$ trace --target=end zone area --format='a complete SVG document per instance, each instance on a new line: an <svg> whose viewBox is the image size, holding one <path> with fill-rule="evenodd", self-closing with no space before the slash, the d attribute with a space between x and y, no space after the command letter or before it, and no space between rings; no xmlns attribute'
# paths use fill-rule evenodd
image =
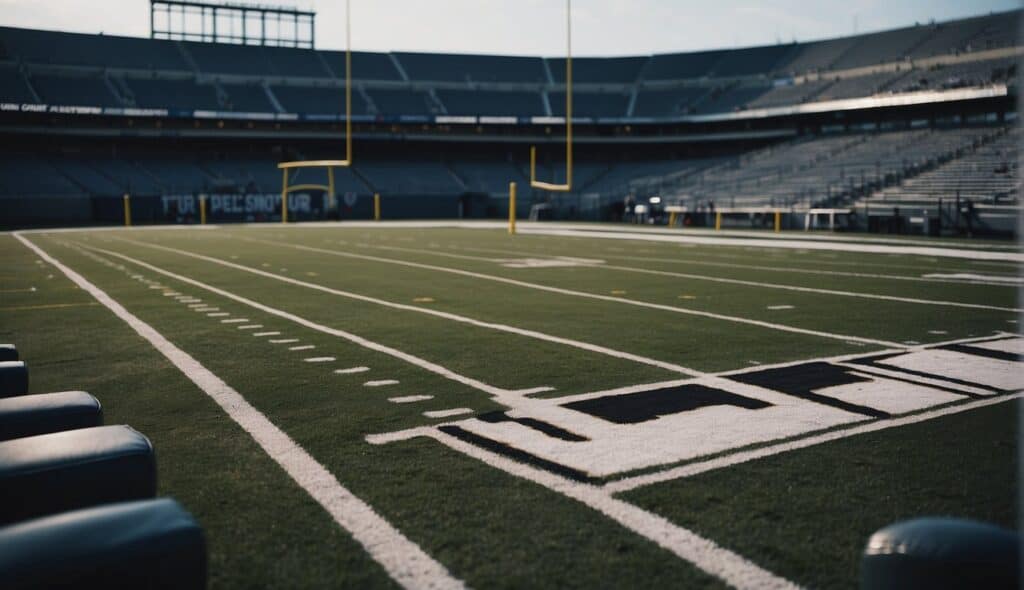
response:
<svg viewBox="0 0 1024 590"><path fill-rule="evenodd" d="M0 339L18 342L32 368L33 391L78 388L103 392L110 423L129 421L150 432L161 451L161 492L176 497L199 518L210 537L212 579L216 585L403 586L855 586L857 552L869 532L896 519L923 514L952 514L1015 526L1016 399L1022 389L1016 252L967 243L901 244L814 240L789 245L758 238L706 243L662 239L662 233L525 224L517 237L486 225L459 227L327 225L39 232L0 236L4 246ZM437 566L414 578L399 576L356 529L334 519L306 480L295 475L205 391L92 294L67 278L70 269L234 391L361 503Z"/></svg>

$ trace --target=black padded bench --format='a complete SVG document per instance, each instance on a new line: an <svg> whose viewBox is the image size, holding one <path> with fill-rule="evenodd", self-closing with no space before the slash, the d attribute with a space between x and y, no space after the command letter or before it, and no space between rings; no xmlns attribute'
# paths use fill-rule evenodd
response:
<svg viewBox="0 0 1024 590"><path fill-rule="evenodd" d="M206 586L206 548L201 528L181 506L170 498L112 504L35 519L0 528L0 579L5 589L42 588L163 588L200 589Z"/></svg>
<svg viewBox="0 0 1024 590"><path fill-rule="evenodd" d="M16 361L20 360L17 348L12 344L0 344L0 362L12 361Z"/></svg>
<svg viewBox="0 0 1024 590"><path fill-rule="evenodd" d="M83 428L88 428L102 425L103 417L101 404L95 397L83 391L68 391L53 393L19 396L8 398L0 398L0 441Z"/></svg>
<svg viewBox="0 0 1024 590"><path fill-rule="evenodd" d="M23 361L4 361L0 363L0 398L9 397L19 395L24 395L28 393L28 373L26 365Z"/></svg>
<svg viewBox="0 0 1024 590"><path fill-rule="evenodd" d="M156 472L155 457L151 443L146 437L127 426L101 426L16 439L0 442L0 525L50 514L108 503L153 498L156 491Z"/></svg>

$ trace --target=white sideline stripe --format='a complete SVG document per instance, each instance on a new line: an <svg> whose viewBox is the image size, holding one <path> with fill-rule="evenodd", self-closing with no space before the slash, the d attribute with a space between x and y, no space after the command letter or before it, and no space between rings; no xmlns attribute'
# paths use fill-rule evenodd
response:
<svg viewBox="0 0 1024 590"><path fill-rule="evenodd" d="M360 366L362 367L355 367L344 369L338 369L333 372L336 374L352 374L366 372L370 370L369 367Z"/></svg>
<svg viewBox="0 0 1024 590"><path fill-rule="evenodd" d="M295 351L310 350L315 348L315 345L300 345L298 346L289 347L289 351ZM299 339L292 339L288 340L282 340L278 342L297 342ZM274 340L270 342L275 342Z"/></svg>
<svg viewBox="0 0 1024 590"><path fill-rule="evenodd" d="M377 380L373 381L366 381L363 385L367 387L376 387L392 385L399 384L399 380Z"/></svg>
<svg viewBox="0 0 1024 590"><path fill-rule="evenodd" d="M250 325L240 326L237 328L240 330L250 330L263 328L264 326L260 324L254 324Z"/></svg>
<svg viewBox="0 0 1024 590"><path fill-rule="evenodd" d="M895 419L880 420L848 429L830 432L789 442L781 443L753 450L740 452L663 471L614 481L602 486L607 492L618 493L652 484L691 476L786 452L808 447L852 436L911 424L1021 398L1024 393L1017 393L993 398L974 401L954 406Z"/></svg>
<svg viewBox="0 0 1024 590"><path fill-rule="evenodd" d="M299 342L299 339L295 338L289 338L285 339L273 339L269 340L270 343L275 344L287 344L292 343Z"/></svg>
<svg viewBox="0 0 1024 590"><path fill-rule="evenodd" d="M864 243L847 243L804 241L795 239L707 237L678 235L670 235L640 232L629 233L609 231L569 229L549 229L529 227L523 227L519 233L567 237L598 238L623 240L664 242L706 245L718 245L778 249L819 250L882 254L887 254L968 259L976 261L981 260L1024 262L1024 255L1017 252L997 252L971 249L863 244Z"/></svg>
<svg viewBox="0 0 1024 590"><path fill-rule="evenodd" d="M304 362L311 363L315 363L332 362L337 359L334 357L326 356L328 357L313 357L304 359Z"/></svg>
<svg viewBox="0 0 1024 590"><path fill-rule="evenodd" d="M255 333L251 334L255 337L277 336L281 334L280 332L276 331L269 331L267 332L263 332Z"/></svg>
<svg viewBox="0 0 1024 590"><path fill-rule="evenodd" d="M809 293L890 301L923 305L945 306L1013 312L1021 312L1021 309L989 305L940 300L934 300L868 293L787 285L704 275L603 264L580 264L580 266L589 266L595 268L672 277L711 282ZM474 260L493 261L495 260L481 257L448 254L425 249L419 250L408 248L389 246L369 246L370 248L432 254ZM555 258L555 256L548 254L545 258Z"/></svg>
<svg viewBox="0 0 1024 590"><path fill-rule="evenodd" d="M451 313L420 307L396 303L323 286L318 284L287 277L179 249L133 241L123 240L130 243L161 250L225 266L260 276L327 293L396 309L400 309L433 316L478 327L511 333L522 336L573 347L592 352L661 368L674 372L695 376L702 375L700 371L672 363L589 343L498 323L487 322ZM324 250L318 250L322 252L331 252ZM263 240L252 240L259 242Z"/></svg>
<svg viewBox="0 0 1024 590"><path fill-rule="evenodd" d="M362 259L450 273L566 295L630 305L719 320L758 326L763 328L831 339L866 343L885 347L906 348L902 344L870 338L825 332L751 319L630 299L619 296L609 296L567 289L452 268L380 257L328 250L295 244L251 239L246 240L344 257ZM130 243L164 249L164 247L134 242ZM211 259L220 264L227 264L222 261ZM696 371L689 373L696 376Z"/></svg>
<svg viewBox="0 0 1024 590"><path fill-rule="evenodd" d="M388 398L388 401L393 403L400 404L413 403L433 399L434 396L430 395L412 395L408 396L405 396Z"/></svg>
<svg viewBox="0 0 1024 590"><path fill-rule="evenodd" d="M371 507L340 484L337 478L235 390L184 351L178 348L153 328L129 312L104 292L77 273L56 260L15 232L15 237L38 255L59 269L73 282L94 297L161 353L190 380L213 400L256 441L263 450L276 462L347 531L358 541L376 562L380 564L395 581L406 588L463 588L464 584L379 515Z"/></svg>
<svg viewBox="0 0 1024 590"><path fill-rule="evenodd" d="M710 574L737 588L744 589L783 589L798 588L795 584L760 567L741 556L661 517L617 498L601 488L569 480L560 476L523 464L479 448L432 428L423 428L419 434L433 438L453 449L480 460L509 474L535 483L580 502Z"/></svg>
<svg viewBox="0 0 1024 590"><path fill-rule="evenodd" d="M365 348L386 354L451 380L495 396L508 396L509 391L457 373L437 364L382 344L377 343L348 332L316 323L301 317L257 302L187 277L161 269L155 266L112 251L97 249L99 251L185 283L190 284L273 315L286 319L308 328L348 340ZM280 335L279 331L264 335Z"/></svg>
<svg viewBox="0 0 1024 590"><path fill-rule="evenodd" d="M429 411L422 412L424 416L430 418L444 418L472 413L474 411L469 408L455 408L453 409Z"/></svg>
<svg viewBox="0 0 1024 590"><path fill-rule="evenodd" d="M221 320L221 323L228 324L240 323L244 323L250 321L246 318L235 318L233 319L229 319Z"/></svg>

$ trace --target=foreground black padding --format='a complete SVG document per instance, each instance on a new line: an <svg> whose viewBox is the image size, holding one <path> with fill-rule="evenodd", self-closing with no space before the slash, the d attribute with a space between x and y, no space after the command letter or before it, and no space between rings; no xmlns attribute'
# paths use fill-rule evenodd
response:
<svg viewBox="0 0 1024 590"><path fill-rule="evenodd" d="M0 398L27 394L28 390L28 371L24 361L7 361L5 362L0 362Z"/></svg>
<svg viewBox="0 0 1024 590"><path fill-rule="evenodd" d="M984 588L989 589L1018 588L1019 538L1015 532L979 522L947 518L922 518L894 524L877 531L869 540L861 562L861 587L866 590L925 589L943 590Z"/></svg>
<svg viewBox="0 0 1024 590"><path fill-rule="evenodd" d="M20 359L16 346L12 344L0 344L0 362L17 361Z"/></svg>
<svg viewBox="0 0 1024 590"><path fill-rule="evenodd" d="M101 404L95 397L83 391L68 391L64 392L19 396L0 399L0 441L83 428L88 428L102 425L103 417Z"/></svg>
<svg viewBox="0 0 1024 590"><path fill-rule="evenodd" d="M0 442L0 524L106 503L153 498L156 490L156 469L153 448L146 437L127 426L103 426L29 437Z"/></svg>
<svg viewBox="0 0 1024 590"><path fill-rule="evenodd" d="M62 513L0 528L0 579L5 589L40 588L161 588L200 589L206 586L206 550L202 530L189 514L173 500L164 498L114 504Z"/></svg>

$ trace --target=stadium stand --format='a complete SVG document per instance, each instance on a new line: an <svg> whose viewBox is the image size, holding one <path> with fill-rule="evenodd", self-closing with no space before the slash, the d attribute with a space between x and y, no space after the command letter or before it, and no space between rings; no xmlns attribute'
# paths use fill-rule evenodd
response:
<svg viewBox="0 0 1024 590"><path fill-rule="evenodd" d="M426 115L435 114L437 109L426 92L419 90L391 89L375 89L366 91L376 107L377 113L389 115Z"/></svg>
<svg viewBox="0 0 1024 590"><path fill-rule="evenodd" d="M650 58L644 57L600 58L573 58L573 79L579 83L608 83L631 84L637 80L642 70ZM546 58L553 83L560 84L565 82L566 62L565 58Z"/></svg>
<svg viewBox="0 0 1024 590"><path fill-rule="evenodd" d="M174 42L145 39L30 30L5 27L0 27L0 38L7 49L9 57L33 64L47 64L129 69L186 71L190 69Z"/></svg>
<svg viewBox="0 0 1024 590"><path fill-rule="evenodd" d="M620 118L625 116L630 99L629 95L620 93L606 93L582 92L576 91L573 95L573 111L574 117L611 118ZM565 116L566 106L566 96L564 92L549 92L549 99L552 116Z"/></svg>
<svg viewBox="0 0 1024 590"><path fill-rule="evenodd" d="M464 160L453 162L449 164L452 170L469 192L477 192L493 194L506 194L511 181L525 182L529 179L511 162L497 162L486 160L478 160L474 161Z"/></svg>
<svg viewBox="0 0 1024 590"><path fill-rule="evenodd" d="M637 117L672 117L692 112L692 107L709 94L709 89L702 87L683 87L671 89L643 89L638 92L633 114Z"/></svg>
<svg viewBox="0 0 1024 590"><path fill-rule="evenodd" d="M861 67L896 61L901 61L907 57L912 49L925 41L933 32L926 27L917 26L876 33L861 37L859 41L842 54L831 66L834 69L841 69Z"/></svg>
<svg viewBox="0 0 1024 590"><path fill-rule="evenodd" d="M372 160L362 160L354 167L365 178L374 191L397 194L425 195L430 194L460 194L466 190L461 181L446 165L438 161L417 160L394 161Z"/></svg>
<svg viewBox="0 0 1024 590"><path fill-rule="evenodd" d="M440 54L394 53L411 79L425 81L472 82L500 82L545 83L547 79L542 58L502 56Z"/></svg>
<svg viewBox="0 0 1024 590"><path fill-rule="evenodd" d="M693 112L700 114L725 113L740 110L745 108L758 97L767 92L771 88L764 86L733 86L735 87L713 89L705 99L693 106Z"/></svg>
<svg viewBox="0 0 1024 590"><path fill-rule="evenodd" d="M14 103L34 103L36 99L27 83L22 75L16 68L10 67L2 67L0 70L0 101Z"/></svg>
<svg viewBox="0 0 1024 590"><path fill-rule="evenodd" d="M353 77L362 80L391 81L399 81L403 79L390 55L382 53L358 52L353 51L352 58ZM345 79L345 52L333 51L318 51L329 71L336 78Z"/></svg>
<svg viewBox="0 0 1024 590"><path fill-rule="evenodd" d="M40 97L45 103L66 105L112 107L118 107L123 106L121 100L113 94L105 79L98 77L64 77L41 75L34 75L31 80L32 85Z"/></svg>
<svg viewBox="0 0 1024 590"><path fill-rule="evenodd" d="M540 93L524 91L495 91L473 90L440 89L435 92L449 115L508 115L529 116L546 115Z"/></svg>
<svg viewBox="0 0 1024 590"><path fill-rule="evenodd" d="M702 52L674 54L664 54L652 56L643 73L644 79L653 81L660 80L675 80L699 78L707 77L716 63L726 54L727 50L716 50Z"/></svg>
<svg viewBox="0 0 1024 590"><path fill-rule="evenodd" d="M319 86L315 87L305 86L290 86L276 85L269 88L286 112L293 113L342 115L345 111L345 98L343 88ZM353 88L352 97L352 111L354 115L360 115L371 114L368 105L361 93Z"/></svg>
<svg viewBox="0 0 1024 590"><path fill-rule="evenodd" d="M201 85L189 80L145 79L125 79L125 83L134 101L135 106L143 108L163 108L188 110L192 109L219 110L222 108L215 86L210 85Z"/></svg>
<svg viewBox="0 0 1024 590"><path fill-rule="evenodd" d="M726 52L713 66L713 74L718 77L745 76L770 73L774 71L779 63L798 50L796 44L745 48Z"/></svg>
<svg viewBox="0 0 1024 590"><path fill-rule="evenodd" d="M308 49L300 49L280 47L265 47L261 50L268 63L269 71L276 75L317 78L321 78L331 75L326 63L316 51ZM345 73L342 67L342 78Z"/></svg>
<svg viewBox="0 0 1024 590"><path fill-rule="evenodd" d="M779 69L793 75L819 71L829 69L836 60L858 42L858 38L854 37L834 39L812 42L800 45L791 60Z"/></svg>
<svg viewBox="0 0 1024 590"><path fill-rule="evenodd" d="M824 90L834 83L828 80L816 80L799 84L783 85L775 86L763 94L750 101L747 105L751 108L759 108L778 107L805 103L819 97Z"/></svg>
<svg viewBox="0 0 1024 590"><path fill-rule="evenodd" d="M220 84L227 96L225 103L232 111L272 113L277 111L270 100L265 89L261 85L249 84Z"/></svg>

